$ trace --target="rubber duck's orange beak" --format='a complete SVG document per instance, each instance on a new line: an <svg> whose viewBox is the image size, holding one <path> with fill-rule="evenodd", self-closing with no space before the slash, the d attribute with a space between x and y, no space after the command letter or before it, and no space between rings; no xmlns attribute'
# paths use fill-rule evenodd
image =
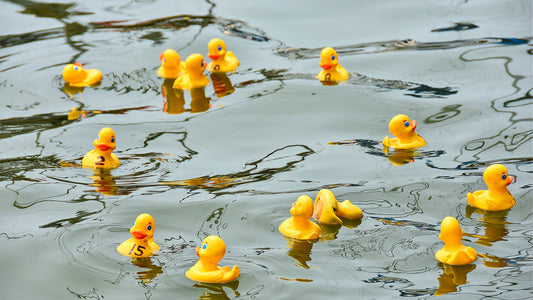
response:
<svg viewBox="0 0 533 300"><path fill-rule="evenodd" d="M221 56L217 54L210 54L212 53L208 54L208 57L212 59L213 60L215 60L219 58Z"/></svg>
<svg viewBox="0 0 533 300"><path fill-rule="evenodd" d="M207 64L204 59L202 66L203 66L203 70L205 70L207 65Z"/></svg>
<svg viewBox="0 0 533 300"><path fill-rule="evenodd" d="M112 148L110 147L112 146L109 146L105 144L97 144L96 146L99 150L103 151L107 151Z"/></svg>
<svg viewBox="0 0 533 300"><path fill-rule="evenodd" d="M320 63L320 67L324 69L325 70L327 70L332 67L332 64L322 63Z"/></svg>
<svg viewBox="0 0 533 300"><path fill-rule="evenodd" d="M147 235L145 233L138 231L135 231L131 232L132 236L137 239L144 239Z"/></svg>
<svg viewBox="0 0 533 300"><path fill-rule="evenodd" d="M160 57L160 61L163 61L164 57L164 53L161 53L159 59Z"/></svg>
<svg viewBox="0 0 533 300"><path fill-rule="evenodd" d="M77 62L73 64L80 67L83 67L82 63L78 62Z"/></svg>
<svg viewBox="0 0 533 300"><path fill-rule="evenodd" d="M416 128L417 124L416 120L412 120L411 122L413 126L412 130L414 131Z"/></svg>
<svg viewBox="0 0 533 300"><path fill-rule="evenodd" d="M197 256L201 256L199 254L200 248L201 247L196 247L196 252Z"/></svg>
<svg viewBox="0 0 533 300"><path fill-rule="evenodd" d="M508 186L511 182L512 184L513 178L512 176L507 176L507 184Z"/></svg>

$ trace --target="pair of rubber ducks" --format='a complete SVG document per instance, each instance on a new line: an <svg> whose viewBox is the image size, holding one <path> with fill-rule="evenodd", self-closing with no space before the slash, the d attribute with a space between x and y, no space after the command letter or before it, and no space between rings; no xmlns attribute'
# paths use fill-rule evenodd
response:
<svg viewBox="0 0 533 300"><path fill-rule="evenodd" d="M240 275L237 264L230 268L226 266L222 267L216 265L225 256L226 248L224 241L219 236L208 236L203 241L201 247L196 247L196 252L199 257L199 261L186 272L186 277L194 281L209 283L225 283L233 281ZM123 255L133 258L145 258L156 254L160 248L153 238L155 227L155 223L153 217L147 213L143 213L137 217L134 224L130 229L131 238L120 244L117 248L117 252Z"/></svg>
<svg viewBox="0 0 533 300"><path fill-rule="evenodd" d="M281 223L278 229L285 236L296 239L303 240L310 240L319 239L321 232L321 228L316 224L309 220L312 217L317 221L322 224L334 225L343 224L342 218L354 220L363 218L362 210L348 200L341 203L337 202L333 192L327 189L322 189L318 194L315 200L314 207L312 200L309 196L305 195L300 196L293 204L290 212L292 216Z"/></svg>
<svg viewBox="0 0 533 300"><path fill-rule="evenodd" d="M196 53L192 54L183 62L180 58L179 54L173 49L167 49L160 55L161 65L156 74L166 79L175 79L173 86L175 89L186 90L190 90L204 87L209 83L209 79L205 76L204 72L206 68L212 72L231 72L237 69L239 62L235 55L231 51L227 51L224 41L218 38L214 38L208 44L208 57L212 59L211 63L207 64L201 54Z"/></svg>

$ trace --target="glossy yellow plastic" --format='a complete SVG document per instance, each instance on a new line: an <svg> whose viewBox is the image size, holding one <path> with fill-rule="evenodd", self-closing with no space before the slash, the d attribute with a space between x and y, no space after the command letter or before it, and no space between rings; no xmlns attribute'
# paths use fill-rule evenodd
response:
<svg viewBox="0 0 533 300"><path fill-rule="evenodd" d="M398 149L410 149L422 147L426 145L426 141L422 137L418 135L415 131L417 124L415 120L410 121L409 117L404 114L399 114L394 116L389 123L389 131L397 138L384 137L383 142L384 146L393 148Z"/></svg>
<svg viewBox="0 0 533 300"><path fill-rule="evenodd" d="M84 69L82 64L78 62L74 64L69 64L64 67L62 73L64 80L70 85L76 87L83 87L93 85L99 82L102 78L102 72L96 69Z"/></svg>
<svg viewBox="0 0 533 300"><path fill-rule="evenodd" d="M190 55L185 62L186 69L186 73L175 80L173 86L175 89L188 90L205 87L209 83L209 79L203 73L206 67L206 63L202 55L196 53Z"/></svg>
<svg viewBox="0 0 533 300"><path fill-rule="evenodd" d="M449 217L444 218L441 224L439 239L444 243L444 247L435 253L435 258L442 263L453 265L465 265L471 263L477 259L477 252L471 247L467 247L462 244L461 241L463 233L458 221L453 217L447 216Z"/></svg>
<svg viewBox="0 0 533 300"><path fill-rule="evenodd" d="M117 248L117 252L123 255L138 258L142 258L151 256L158 252L159 247L153 239L153 236L155 228L155 222L151 215L144 213L137 217L133 226L131 227L130 232L133 237L120 244Z"/></svg>
<svg viewBox="0 0 533 300"><path fill-rule="evenodd" d="M233 281L239 276L239 268L235 264L231 270L228 266L220 267L216 264L225 256L226 249L224 241L219 236L208 236L203 241L202 246L196 248L197 255L199 256L199 261L186 272L186 277L194 281L209 283L225 283Z"/></svg>
<svg viewBox="0 0 533 300"><path fill-rule="evenodd" d="M315 200L313 218L317 221L323 224L328 224L332 225L339 224L343 224L343 221L338 217L340 217L352 220L361 219L363 216L362 210L348 200L341 203L337 202L334 193L327 189L321 189L319 192Z"/></svg>
<svg viewBox="0 0 533 300"><path fill-rule="evenodd" d="M212 59L213 61L207 65L207 69L212 72L231 72L236 70L239 65L239 61L236 57L231 51L227 51L224 41L218 38L213 38L208 44L208 57Z"/></svg>
<svg viewBox="0 0 533 300"><path fill-rule="evenodd" d="M320 235L321 231L320 227L316 224L309 220L313 214L313 202L311 198L305 195L302 195L294 202L292 208L290 209L291 217L281 223L278 229L285 236L296 239L307 240L318 239Z"/></svg>
<svg viewBox="0 0 533 300"><path fill-rule="evenodd" d="M114 168L119 166L120 164L118 157L111 152L116 148L116 140L114 131L110 127L106 127L101 129L96 140L93 142L95 149L90 151L83 157L82 162L82 167L93 168Z"/></svg>
<svg viewBox="0 0 533 300"><path fill-rule="evenodd" d="M327 47L322 49L321 54L321 59L319 65L323 70L315 77L322 81L328 82L333 81L341 81L349 79L349 74L346 69L341 66L338 61L338 56L335 50L331 47Z"/></svg>
<svg viewBox="0 0 533 300"><path fill-rule="evenodd" d="M160 55L161 65L157 71L157 75L165 79L175 79L185 74L185 63L181 61L179 54L175 50L171 49L167 49Z"/></svg>
<svg viewBox="0 0 533 300"><path fill-rule="evenodd" d="M467 201L470 206L489 211L498 211L510 209L514 206L516 202L514 198L507 189L507 187L514 179L508 175L506 167L500 164L493 164L484 171L483 176L485 182L489 190L480 190L467 194Z"/></svg>

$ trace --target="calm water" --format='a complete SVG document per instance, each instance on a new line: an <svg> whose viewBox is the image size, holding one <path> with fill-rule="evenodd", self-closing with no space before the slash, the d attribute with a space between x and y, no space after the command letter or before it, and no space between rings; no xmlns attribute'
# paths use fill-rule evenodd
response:
<svg viewBox="0 0 533 300"><path fill-rule="evenodd" d="M519 299L532 298L533 204L532 1L311 1L301 2L273 1L85 1L57 3L13 0L0 2L0 91L1 185L0 230L2 299L288 299L353 298L370 299L415 297ZM207 42L220 36L242 62L237 72L215 80L198 96L186 91L180 99L156 73L160 53L169 47L177 50L183 59L195 51L207 57ZM364 209L364 220L341 227L323 227L324 238L315 243L289 244L277 230L298 195L306 194L313 198L321 188L331 188L339 200L349 199ZM239 264L241 275L236 283L225 285L196 285L183 275L196 261L195 247L211 233L223 237L229 250L220 265ZM485 188L481 174L492 163L504 163L515 180L508 188L518 202L508 213L482 214L466 206L466 192ZM437 236L442 218L456 216L465 232L463 243L476 249L481 256L473 265L453 268L439 264L433 255L442 245ZM156 223L155 239L162 251L150 260L133 263L114 249L130 236L128 232L136 216L144 211L154 216ZM388 119L401 112L420 122L417 131L429 144L415 153L384 153L380 142L388 133ZM120 168L99 173L79 166L101 127L115 129ZM324 87L316 78L320 50L327 45L338 49L341 64L353 74L348 83ZM104 73L101 86L79 90L66 90L60 73L65 64L79 61Z"/></svg>

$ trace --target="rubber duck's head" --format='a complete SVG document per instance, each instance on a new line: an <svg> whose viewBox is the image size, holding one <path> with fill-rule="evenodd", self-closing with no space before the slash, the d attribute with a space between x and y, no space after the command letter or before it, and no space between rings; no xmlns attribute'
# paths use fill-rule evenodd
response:
<svg viewBox="0 0 533 300"><path fill-rule="evenodd" d="M206 262L215 264L219 262L224 256L226 251L226 247L224 241L220 237L216 236L207 236L203 241L201 247L197 247L196 250L197 254L200 258L202 260Z"/></svg>
<svg viewBox="0 0 533 300"><path fill-rule="evenodd" d="M313 201L309 196L305 195L301 195L293 204L292 208L291 208L290 212L292 216L307 219L307 220L311 218L313 214Z"/></svg>
<svg viewBox="0 0 533 300"><path fill-rule="evenodd" d="M109 152L113 151L116 147L116 140L114 131L110 128L109 127L105 127L100 130L97 138L94 142L94 147L100 151L101 152Z"/></svg>
<svg viewBox="0 0 533 300"><path fill-rule="evenodd" d="M79 62L74 63L76 64L67 64L64 68L62 72L63 77L66 83L79 83L83 81L87 76L87 72L83 69L83 65Z"/></svg>
<svg viewBox="0 0 533 300"><path fill-rule="evenodd" d="M181 61L181 59L179 55L175 50L171 49L166 49L165 51L161 53L160 57L161 63L162 66L166 68L176 68L180 65Z"/></svg>
<svg viewBox="0 0 533 300"><path fill-rule="evenodd" d="M130 232L132 236L136 239L148 239L153 238L154 231L155 227L155 222L151 215L147 214L148 213L143 213L136 218L134 225L130 228Z"/></svg>
<svg viewBox="0 0 533 300"><path fill-rule="evenodd" d="M208 57L214 60L218 59L220 57L225 55L226 51L226 46L223 40L222 40L218 38L213 38L208 44Z"/></svg>
<svg viewBox="0 0 533 300"><path fill-rule="evenodd" d="M196 54L192 54L186 59L185 63L187 70L193 73L201 73L205 70L206 66L206 63L202 55L195 53Z"/></svg>
<svg viewBox="0 0 533 300"><path fill-rule="evenodd" d="M455 244L459 244L463 235L463 232L458 221L453 217L449 216L444 218L441 224L439 239L446 244L454 245Z"/></svg>
<svg viewBox="0 0 533 300"><path fill-rule="evenodd" d="M322 49L321 54L321 59L319 64L322 69L327 70L334 66L338 65L338 58L337 53L334 49L330 47L327 47Z"/></svg>
<svg viewBox="0 0 533 300"><path fill-rule="evenodd" d="M409 117L404 114L398 114L391 119L389 123L389 129L391 133L395 136L400 138L405 137L409 137L414 133L417 123L415 120L410 120Z"/></svg>
<svg viewBox="0 0 533 300"><path fill-rule="evenodd" d="M496 188L496 189L500 188L500 189L505 187L510 184L513 180L512 176L509 176L506 167L500 164L493 164L484 170L483 177L485 182L490 189Z"/></svg>

